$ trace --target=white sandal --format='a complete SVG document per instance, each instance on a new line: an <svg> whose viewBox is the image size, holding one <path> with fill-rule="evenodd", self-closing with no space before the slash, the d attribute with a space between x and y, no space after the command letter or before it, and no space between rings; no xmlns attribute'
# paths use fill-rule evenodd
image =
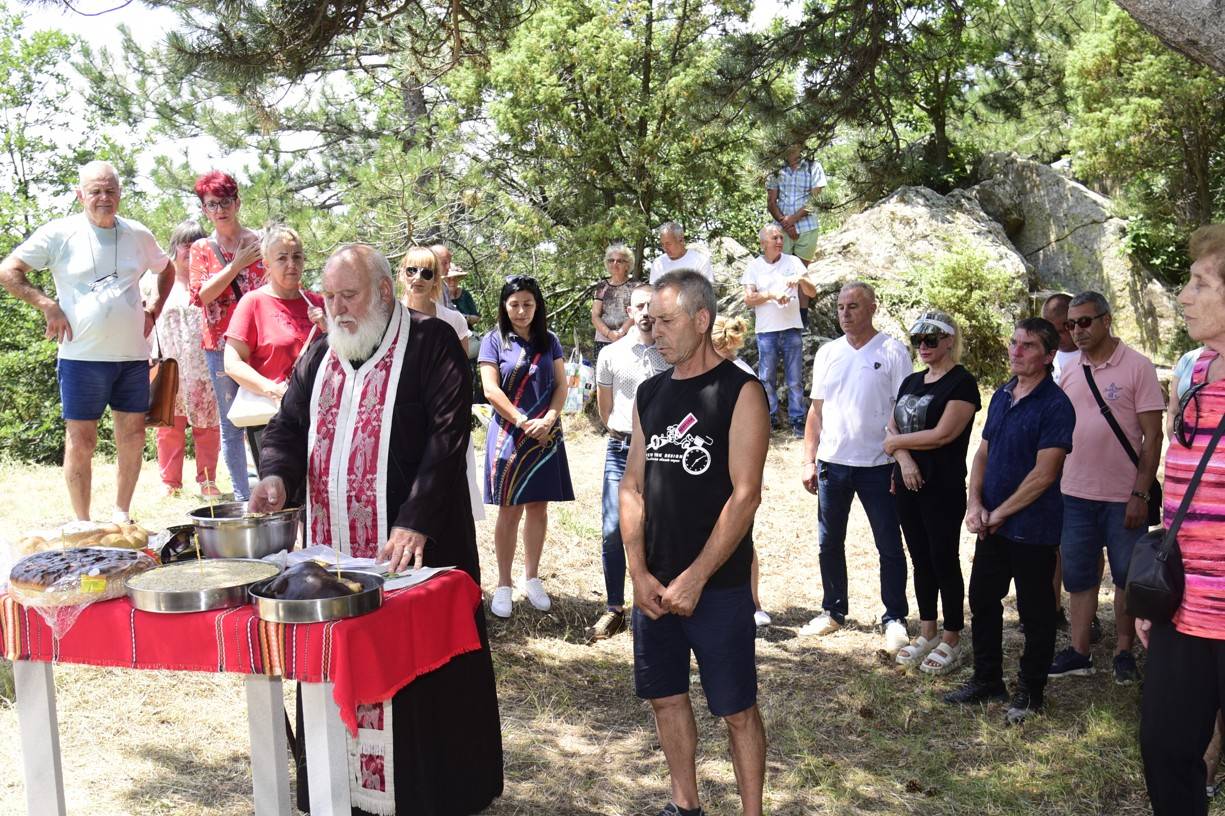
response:
<svg viewBox="0 0 1225 816"><path fill-rule="evenodd" d="M925 639L920 635L898 651L895 658L897 664L908 667L917 665L941 642L938 634L930 639Z"/></svg>
<svg viewBox="0 0 1225 816"><path fill-rule="evenodd" d="M919 666L920 671L935 676L939 676L949 673L959 665L963 656L964 648L963 642L959 640L958 645L951 645L946 642L942 641L930 652Z"/></svg>

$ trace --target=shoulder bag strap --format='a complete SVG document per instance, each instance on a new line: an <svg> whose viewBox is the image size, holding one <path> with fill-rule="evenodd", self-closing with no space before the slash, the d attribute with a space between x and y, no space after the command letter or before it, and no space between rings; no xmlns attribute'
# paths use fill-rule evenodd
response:
<svg viewBox="0 0 1225 816"><path fill-rule="evenodd" d="M215 237L209 237L209 243L216 257L223 268L231 262L226 260L218 242ZM241 300L243 293L239 286L236 278L231 280L230 286L236 301Z"/></svg>
<svg viewBox="0 0 1225 816"><path fill-rule="evenodd" d="M1097 386L1089 365L1082 365L1085 377L1091 391L1105 419L1135 466L1139 467L1139 457L1103 399Z"/></svg>
<svg viewBox="0 0 1225 816"><path fill-rule="evenodd" d="M1171 552L1175 542L1177 532L1189 509L1193 495L1199 484L1209 462L1225 430L1225 417L1223 417L1209 442L1193 476L1189 482L1181 502L1174 516L1162 542L1160 555L1164 561L1164 556Z"/></svg>

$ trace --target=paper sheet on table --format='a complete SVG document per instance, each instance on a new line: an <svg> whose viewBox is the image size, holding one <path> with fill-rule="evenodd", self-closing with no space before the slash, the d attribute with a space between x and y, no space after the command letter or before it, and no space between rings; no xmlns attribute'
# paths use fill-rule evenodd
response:
<svg viewBox="0 0 1225 816"><path fill-rule="evenodd" d="M276 564L283 570L291 566L313 559L320 561L334 568L339 557L339 566L340 570L363 571L384 574L388 572L389 562L378 563L372 558L362 558L347 556L330 547L322 545L314 545L301 550L274 553L262 559Z"/></svg>
<svg viewBox="0 0 1225 816"><path fill-rule="evenodd" d="M405 573L399 575L386 581L383 590L388 591L407 588L418 585L440 574L453 570L454 566L444 567L425 567Z"/></svg>

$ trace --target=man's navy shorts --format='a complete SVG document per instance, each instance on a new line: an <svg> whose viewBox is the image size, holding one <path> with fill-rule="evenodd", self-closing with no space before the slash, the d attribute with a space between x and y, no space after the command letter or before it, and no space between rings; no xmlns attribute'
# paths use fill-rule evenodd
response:
<svg viewBox="0 0 1225 816"><path fill-rule="evenodd" d="M63 419L68 420L98 420L108 404L115 412L148 413L150 394L149 365L146 361L87 361L60 359L57 363L57 376L60 389Z"/></svg>
<svg viewBox="0 0 1225 816"><path fill-rule="evenodd" d="M684 617L669 613L654 621L635 607L633 611L635 693L642 699L654 699L688 693L691 652L696 657L702 685L711 714L722 717L738 713L754 706L757 696L754 607L748 583L741 586L726 588L705 588L691 617Z"/></svg>

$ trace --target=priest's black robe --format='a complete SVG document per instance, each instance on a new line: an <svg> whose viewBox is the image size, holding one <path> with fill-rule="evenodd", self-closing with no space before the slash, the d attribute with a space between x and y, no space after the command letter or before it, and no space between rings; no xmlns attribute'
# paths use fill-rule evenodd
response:
<svg viewBox="0 0 1225 816"><path fill-rule="evenodd" d="M410 329L396 393L387 463L387 516L391 526L402 526L426 535L425 566L458 566L480 584L479 564L466 475L466 454L471 428L471 386L468 363L449 324L416 312L410 312ZM474 612L483 648L456 658L438 670L415 680L392 698L397 811L418 816L461 816L482 810L503 791L503 760L496 690L482 604ZM305 503L311 388L330 347L322 336L303 354L294 371L279 412L266 427L261 438L260 477L281 476L291 503ZM298 767L298 803L304 811L309 804L304 761ZM297 733L303 734L300 704Z"/></svg>

